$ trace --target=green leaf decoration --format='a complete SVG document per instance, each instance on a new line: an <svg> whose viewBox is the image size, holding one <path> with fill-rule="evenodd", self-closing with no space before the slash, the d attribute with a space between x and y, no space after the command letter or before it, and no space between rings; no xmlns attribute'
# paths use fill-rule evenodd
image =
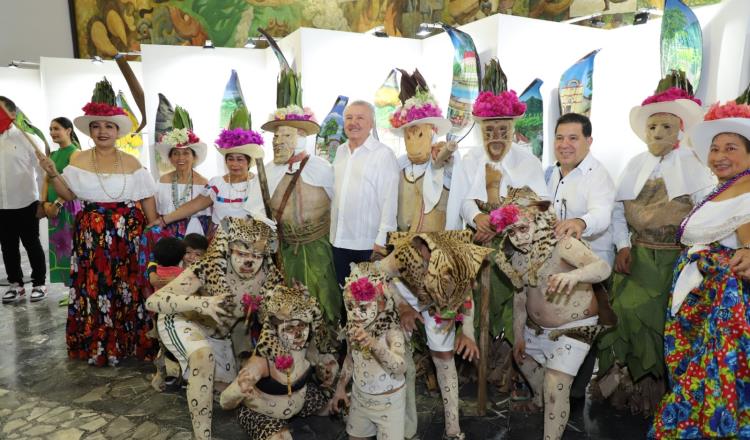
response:
<svg viewBox="0 0 750 440"><path fill-rule="evenodd" d="M735 102L738 104L750 104L750 84L749 84L742 94L738 97L736 98Z"/></svg>
<svg viewBox="0 0 750 440"><path fill-rule="evenodd" d="M665 91L670 88L675 87L683 90L691 96L694 96L693 86L687 77L685 71L674 69L661 80L659 82L656 89L656 93L660 93Z"/></svg>
<svg viewBox="0 0 750 440"><path fill-rule="evenodd" d="M251 117L247 109L243 104L232 113L229 123L228 129L233 129L240 128L248 130L251 129Z"/></svg>
<svg viewBox="0 0 750 440"><path fill-rule="evenodd" d="M193 124L191 119L186 109L180 106L176 106L174 111L173 126L176 129L182 129L186 128L192 131L193 129Z"/></svg>
<svg viewBox="0 0 750 440"><path fill-rule="evenodd" d="M492 58L489 63L485 65L485 71L482 80L482 92L489 91L496 95L501 93L507 91L507 78L501 67L497 58Z"/></svg>
<svg viewBox="0 0 750 440"><path fill-rule="evenodd" d="M105 77L101 81L97 82L90 102L100 103L104 103L112 106L116 106L116 96L111 84Z"/></svg>

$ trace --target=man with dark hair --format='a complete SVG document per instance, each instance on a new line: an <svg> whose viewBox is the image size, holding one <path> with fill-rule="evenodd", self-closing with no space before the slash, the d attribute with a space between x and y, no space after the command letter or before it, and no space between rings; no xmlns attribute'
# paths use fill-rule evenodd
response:
<svg viewBox="0 0 750 440"><path fill-rule="evenodd" d="M557 163L545 172L548 190L557 219L554 231L558 238L574 237L588 244L593 252L612 267L614 260L613 237L611 223L615 194L614 183L605 167L591 153L590 149L593 141L591 122L587 116L574 113L568 113L560 117L556 123L554 152ZM583 397L593 369L596 349L590 351L574 382L571 397ZM613 323L606 320L612 316L602 310L609 302L602 285L598 284L593 286L600 304L600 323L609 325Z"/></svg>
<svg viewBox="0 0 750 440"><path fill-rule="evenodd" d="M25 295L19 241L23 244L31 263L33 288L30 297L30 301L38 301L46 298L46 264L44 252L39 237L39 220L36 215L43 175L35 155L35 150L40 147L13 124L17 109L15 104L8 98L0 96L0 225L0 246L10 287L2 296L3 303L14 302Z"/></svg>

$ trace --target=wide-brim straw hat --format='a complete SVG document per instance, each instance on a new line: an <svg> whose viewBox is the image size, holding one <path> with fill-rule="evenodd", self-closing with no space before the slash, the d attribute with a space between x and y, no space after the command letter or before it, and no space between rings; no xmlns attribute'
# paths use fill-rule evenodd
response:
<svg viewBox="0 0 750 440"><path fill-rule="evenodd" d="M417 119L404 124L396 129L394 126L391 130L396 136L404 137L405 129L409 128L409 127L421 124L430 124L435 127L437 136L443 136L451 130L452 126L451 122L447 119L442 117L427 117L425 118Z"/></svg>
<svg viewBox="0 0 750 440"><path fill-rule="evenodd" d="M131 132L133 125L129 117L125 115L101 116L95 115L84 115L74 118L74 124L77 129L91 138L90 129L90 124L95 121L105 121L113 123L118 127L118 139L127 135Z"/></svg>
<svg viewBox="0 0 750 440"><path fill-rule="evenodd" d="M207 158L207 145L202 142L180 146L160 142L160 143L155 144L155 149L163 159L167 160L172 149L191 149L195 153L194 158L193 167L200 165Z"/></svg>
<svg viewBox="0 0 750 440"><path fill-rule="evenodd" d="M659 113L666 113L673 114L682 120L685 133L702 120L703 111L698 103L688 99L677 99L672 101L657 102L633 107L630 112L630 122L631 128L639 137L642 141L647 142L647 121L650 116Z"/></svg>
<svg viewBox="0 0 750 440"><path fill-rule="evenodd" d="M688 135L693 148L703 162L707 164L707 159L711 144L716 136L723 133L730 133L742 135L750 141L750 118L734 117L736 118L727 118L705 121L695 125Z"/></svg>
<svg viewBox="0 0 750 440"><path fill-rule="evenodd" d="M216 146L217 151L221 154L225 156L232 153L237 153L244 154L254 159L261 159L265 156L261 145L255 144L245 144L240 146L230 147L224 148Z"/></svg>
<svg viewBox="0 0 750 440"><path fill-rule="evenodd" d="M320 125L311 120L306 120L288 119L286 120L272 120L265 123L261 126L261 129L267 131L275 133L278 127L285 126L293 127L306 133L306 136L317 135L320 131Z"/></svg>

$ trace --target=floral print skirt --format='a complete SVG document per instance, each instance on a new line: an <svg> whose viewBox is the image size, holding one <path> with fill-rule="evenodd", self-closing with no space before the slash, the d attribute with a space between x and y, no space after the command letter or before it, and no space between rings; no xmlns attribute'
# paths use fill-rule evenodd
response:
<svg viewBox="0 0 750 440"><path fill-rule="evenodd" d="M706 250L690 254L683 252L675 267L675 281L683 267L692 262L696 263L704 278L700 285L690 292L676 315L667 317L664 340L665 356L671 390L661 401L649 437L663 439L750 438L750 315L748 307L750 285L729 270L729 261L734 254L733 250L714 243Z"/></svg>
<svg viewBox="0 0 750 440"><path fill-rule="evenodd" d="M48 218L49 252L50 282L55 283L63 283L69 287L71 283L70 280L70 260L72 252L72 240L74 221L77 214L81 208L81 202L76 200L66 202L56 218Z"/></svg>
<svg viewBox="0 0 750 440"><path fill-rule="evenodd" d="M76 217L73 239L73 255L71 261L71 273L72 285L66 331L66 339L69 357L86 360L95 366L115 365L124 357L134 355L139 359L151 359L156 347L153 340L146 335L152 326L151 318L145 309L142 293L144 279L138 263L139 243L146 223L144 214L139 203L128 202L124 203L87 203Z"/></svg>

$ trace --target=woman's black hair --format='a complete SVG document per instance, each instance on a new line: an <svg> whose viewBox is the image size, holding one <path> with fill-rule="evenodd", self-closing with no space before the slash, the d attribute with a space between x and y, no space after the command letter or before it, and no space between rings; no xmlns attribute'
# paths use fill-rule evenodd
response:
<svg viewBox="0 0 750 440"><path fill-rule="evenodd" d="M75 132L74 127L72 123L68 118L62 116L53 119L52 122L57 123L65 129L70 129L71 131L70 137L73 144L79 149L81 148L80 140L78 138Z"/></svg>

